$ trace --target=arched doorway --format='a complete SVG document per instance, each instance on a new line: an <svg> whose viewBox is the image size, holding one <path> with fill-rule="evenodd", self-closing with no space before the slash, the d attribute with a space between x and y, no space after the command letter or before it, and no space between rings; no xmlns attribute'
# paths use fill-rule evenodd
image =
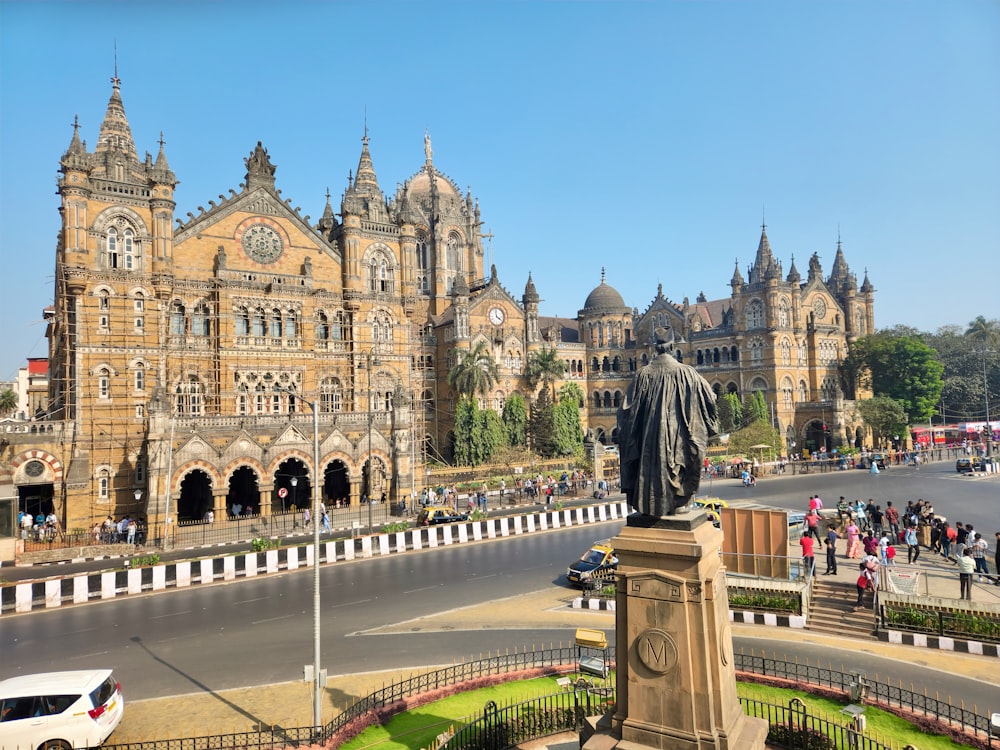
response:
<svg viewBox="0 0 1000 750"><path fill-rule="evenodd" d="M305 464L297 458L288 458L279 465L274 476L274 488L272 496L272 513L282 513L311 506L312 492L312 487Z"/></svg>
<svg viewBox="0 0 1000 750"><path fill-rule="evenodd" d="M26 512L34 518L40 515L46 516L54 511L53 497L54 495L52 483L44 484L22 485L17 487L18 495L18 511Z"/></svg>
<svg viewBox="0 0 1000 750"><path fill-rule="evenodd" d="M829 431L828 426L820 420L812 420L806 425L804 447L812 453L815 452L823 453L829 451Z"/></svg>
<svg viewBox="0 0 1000 750"><path fill-rule="evenodd" d="M199 469L194 469L187 474L180 483L180 497L178 501L178 522L198 520L204 520L208 512L213 509L212 484L207 473Z"/></svg>
<svg viewBox="0 0 1000 750"><path fill-rule="evenodd" d="M336 507L350 503L350 478L347 466L340 459L336 459L326 466L324 473L324 482L323 486L325 502L329 505Z"/></svg>
<svg viewBox="0 0 1000 750"><path fill-rule="evenodd" d="M258 506L260 496L259 489L259 480L256 472L248 466L240 466L232 475L229 480L229 489L226 506L229 516L259 514L260 510Z"/></svg>

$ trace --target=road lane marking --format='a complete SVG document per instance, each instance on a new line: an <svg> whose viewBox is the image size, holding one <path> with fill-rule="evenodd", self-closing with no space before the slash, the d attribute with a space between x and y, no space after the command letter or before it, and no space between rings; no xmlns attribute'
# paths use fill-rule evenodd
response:
<svg viewBox="0 0 1000 750"><path fill-rule="evenodd" d="M256 602L265 600L271 597L259 597L257 598L252 598L252 599L236 601L232 603L233 605L240 604Z"/></svg>
<svg viewBox="0 0 1000 750"><path fill-rule="evenodd" d="M330 609L351 606L367 603L374 600L369 598L370 599L361 600L350 602L345 602L328 606Z"/></svg>
<svg viewBox="0 0 1000 750"><path fill-rule="evenodd" d="M296 616L296 614L290 614L277 617L264 619L263 620L251 621L252 625L260 624L275 621L292 618Z"/></svg>
<svg viewBox="0 0 1000 750"><path fill-rule="evenodd" d="M162 615L152 616L148 619L160 619L187 614L189 614L193 611L188 610L186 611L166 614Z"/></svg>

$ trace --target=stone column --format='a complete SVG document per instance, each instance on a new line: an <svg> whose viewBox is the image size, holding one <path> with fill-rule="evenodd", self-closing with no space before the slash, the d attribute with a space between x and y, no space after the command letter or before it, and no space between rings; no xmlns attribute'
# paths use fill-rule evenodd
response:
<svg viewBox="0 0 1000 750"><path fill-rule="evenodd" d="M601 732L583 744L584 749L614 747L623 750L763 750L768 727L765 720L745 717L737 696L725 574L719 555L723 533L713 527L702 510L659 519L635 515L613 542L619 561L616 626L617 664L617 706L609 731Z"/></svg>

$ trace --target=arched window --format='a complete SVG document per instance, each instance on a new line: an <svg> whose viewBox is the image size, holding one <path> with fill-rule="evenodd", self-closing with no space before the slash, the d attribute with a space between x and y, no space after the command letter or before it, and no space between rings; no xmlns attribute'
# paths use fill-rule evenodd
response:
<svg viewBox="0 0 1000 750"><path fill-rule="evenodd" d="M800 380L798 386L798 398L799 402L806 402L808 399L808 391L805 380Z"/></svg>
<svg viewBox="0 0 1000 750"><path fill-rule="evenodd" d="M266 412L266 396L265 389L262 383L258 383L255 388L254 397L255 413L262 414Z"/></svg>
<svg viewBox="0 0 1000 750"><path fill-rule="evenodd" d="M110 399L110 391L111 373L109 368L105 367L101 367L97 372L98 397L101 399Z"/></svg>
<svg viewBox="0 0 1000 750"><path fill-rule="evenodd" d="M101 468L97 474L97 483L98 499L102 501L108 501L110 497L110 471L105 468Z"/></svg>
<svg viewBox="0 0 1000 750"><path fill-rule="evenodd" d="M333 377L327 377L322 380L320 386L321 400L320 411L324 413L333 413L342 411L342 390L340 380Z"/></svg>
<svg viewBox="0 0 1000 750"><path fill-rule="evenodd" d="M622 395L623 395L621 391L616 390L613 395L612 402L612 407L616 408L620 407L622 399Z"/></svg>
<svg viewBox="0 0 1000 750"><path fill-rule="evenodd" d="M297 337L297 318L295 310L287 310L285 318L285 336L289 339L293 339Z"/></svg>
<svg viewBox="0 0 1000 750"><path fill-rule="evenodd" d="M430 261L428 244L426 238L423 234L419 234L417 238L416 247L416 259L418 271L417 276L417 290L421 293L429 293L429 272L431 268Z"/></svg>
<svg viewBox="0 0 1000 750"><path fill-rule="evenodd" d="M254 336L260 338L264 336L264 330L266 326L264 315L264 308L260 307L255 307L253 313L253 326L252 330Z"/></svg>
<svg viewBox="0 0 1000 750"><path fill-rule="evenodd" d="M712 350L712 362L717 365L720 361L720 353L717 347Z"/></svg>
<svg viewBox="0 0 1000 750"><path fill-rule="evenodd" d="M594 373L599 372L600 368L599 361L597 357L592 357L591 368Z"/></svg>
<svg viewBox="0 0 1000 750"><path fill-rule="evenodd" d="M752 363L758 363L763 361L763 342L759 339L754 339L749 343L750 353L750 358Z"/></svg>
<svg viewBox="0 0 1000 750"><path fill-rule="evenodd" d="M106 243L107 251L106 255L107 267L111 269L118 269L122 260L120 253L118 230L111 226L108 230Z"/></svg>
<svg viewBox="0 0 1000 750"><path fill-rule="evenodd" d="M136 363L133 375L134 381L134 391L145 391L145 364L141 363Z"/></svg>
<svg viewBox="0 0 1000 750"><path fill-rule="evenodd" d="M696 352L696 365L705 365L703 351L699 349Z"/></svg>
<svg viewBox="0 0 1000 750"><path fill-rule="evenodd" d="M134 270L136 264L136 260L134 252L135 246L134 239L134 235L131 229L127 229L123 232L122 243L122 252L125 270Z"/></svg>
<svg viewBox="0 0 1000 750"><path fill-rule="evenodd" d="M248 309L245 307L239 307L236 313L236 336L248 336L250 331L250 318Z"/></svg>
<svg viewBox="0 0 1000 750"><path fill-rule="evenodd" d="M782 327L787 327L790 322L790 308L787 299L783 298L779 301L778 310L778 324Z"/></svg>
<svg viewBox="0 0 1000 750"><path fill-rule="evenodd" d="M786 338L782 338L780 345L780 352L781 364L785 366L790 366L791 362L791 344L790 340Z"/></svg>
<svg viewBox="0 0 1000 750"><path fill-rule="evenodd" d="M192 319L192 335L200 337L206 337L210 335L210 324L209 309L206 303L202 302L195 306Z"/></svg>
<svg viewBox="0 0 1000 750"><path fill-rule="evenodd" d="M593 399L595 409L600 409L602 405L601 396L600 392L595 391L593 394Z"/></svg>
<svg viewBox="0 0 1000 750"><path fill-rule="evenodd" d="M270 324L270 338L281 338L282 334L282 317L280 309L274 309L271 311Z"/></svg>
<svg viewBox="0 0 1000 750"><path fill-rule="evenodd" d="M180 416L201 416L203 412L202 391L201 383L196 376L192 375L179 382L175 388L175 415Z"/></svg>
<svg viewBox="0 0 1000 750"><path fill-rule="evenodd" d="M746 311L746 321L747 329L755 329L764 327L764 310L763 303L757 299L753 299L747 304Z"/></svg>
<svg viewBox="0 0 1000 750"><path fill-rule="evenodd" d="M173 335L184 335L186 332L186 321L185 319L186 311L182 301L176 300L172 304L170 318L170 333Z"/></svg>
<svg viewBox="0 0 1000 750"><path fill-rule="evenodd" d="M327 315L323 312L318 312L316 315L315 336L318 341L327 341L330 337L330 328Z"/></svg>
<svg viewBox="0 0 1000 750"><path fill-rule="evenodd" d="M793 397L794 389L792 381L789 377L783 377L781 385L781 391L783 406L786 408L790 408L793 404Z"/></svg>
<svg viewBox="0 0 1000 750"><path fill-rule="evenodd" d="M335 313L331 322L330 338L334 341L340 341L344 339L344 314L341 310Z"/></svg>
<svg viewBox="0 0 1000 750"><path fill-rule="evenodd" d="M735 363L739 361L738 350L736 346L731 347L730 356L731 361Z"/></svg>
<svg viewBox="0 0 1000 750"><path fill-rule="evenodd" d="M603 404L605 408L611 408L612 404L612 397L610 391L605 391L604 394L604 404Z"/></svg>
<svg viewBox="0 0 1000 750"><path fill-rule="evenodd" d="M394 265L384 251L376 249L368 258L368 283L369 291L379 293L392 293L394 289Z"/></svg>

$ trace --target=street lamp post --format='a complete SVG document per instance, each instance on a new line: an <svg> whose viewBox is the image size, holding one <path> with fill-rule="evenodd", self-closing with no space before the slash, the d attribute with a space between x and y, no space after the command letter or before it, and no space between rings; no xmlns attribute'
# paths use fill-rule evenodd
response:
<svg viewBox="0 0 1000 750"><path fill-rule="evenodd" d="M379 364L373 348L366 353L366 366L368 381L368 455L366 464L367 468L366 474L368 509L368 532L370 536L373 532L372 505L373 498L372 475L373 466L372 455L373 409L373 403L371 391L372 385L372 367Z"/></svg>
<svg viewBox="0 0 1000 750"><path fill-rule="evenodd" d="M139 504L141 500L142 494L142 490L137 488L134 492L134 496L136 503L136 513L139 509Z"/></svg>
<svg viewBox="0 0 1000 750"><path fill-rule="evenodd" d="M981 352L983 367L984 391L985 406L986 428L984 452L987 457L992 455L992 429L990 419L989 390L989 383L987 375L986 357L988 350L984 348Z"/></svg>
<svg viewBox="0 0 1000 750"><path fill-rule="evenodd" d="M297 507L297 492L298 476L291 476L289 480L292 488L292 499L291 503L294 509L298 508Z"/></svg>
<svg viewBox="0 0 1000 750"><path fill-rule="evenodd" d="M313 603L314 614L313 621L313 727L322 726L322 706L321 702L323 683L320 665L320 643L321 625L320 602L320 524L315 521L319 518L320 500L320 466L318 404L295 394L296 398L309 406L313 415L313 451L314 455L313 498ZM291 481L294 489L298 477L293 477ZM290 393L286 388L275 388L280 391Z"/></svg>

